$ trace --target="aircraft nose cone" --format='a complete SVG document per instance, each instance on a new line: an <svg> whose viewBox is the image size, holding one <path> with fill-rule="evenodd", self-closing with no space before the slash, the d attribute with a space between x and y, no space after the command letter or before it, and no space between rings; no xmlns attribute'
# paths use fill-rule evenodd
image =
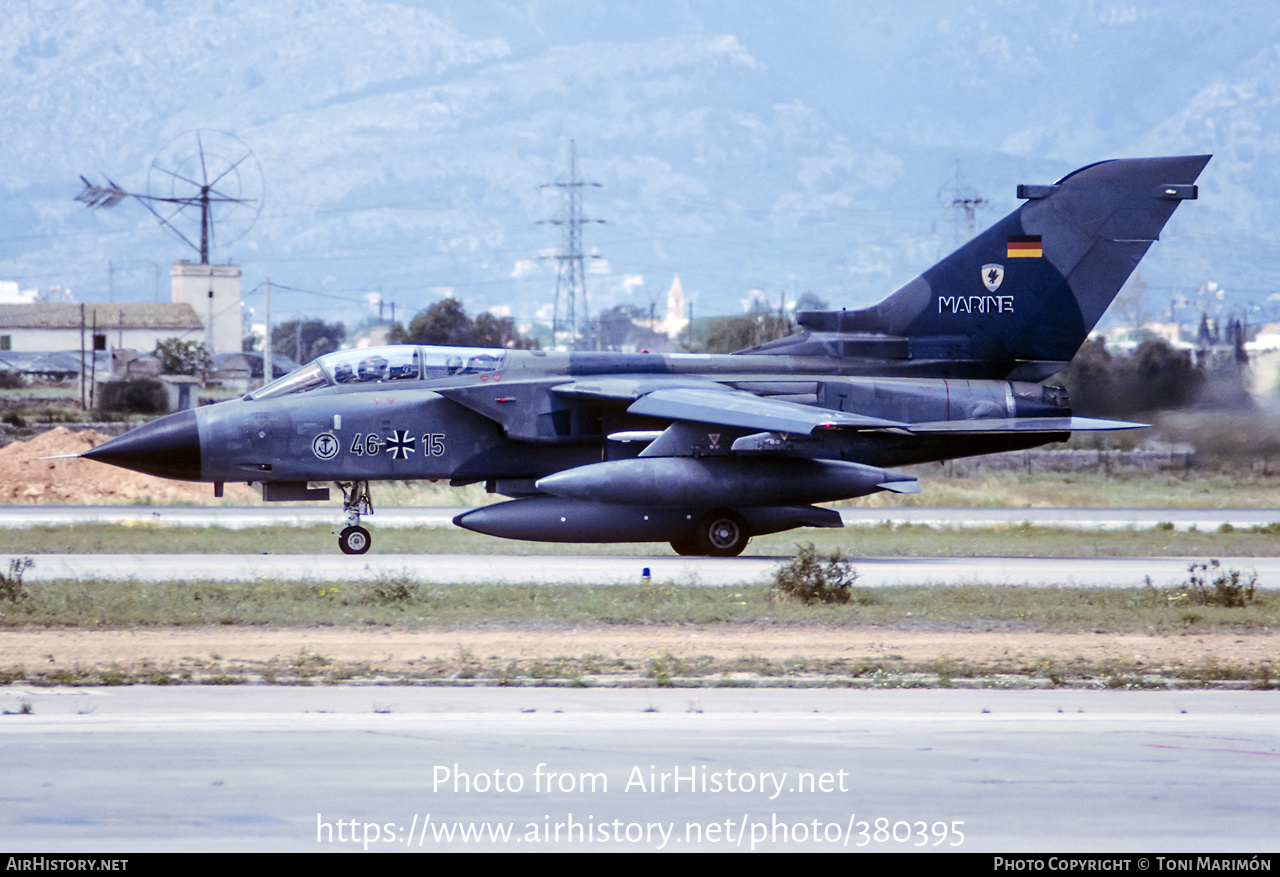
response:
<svg viewBox="0 0 1280 877"><path fill-rule="evenodd" d="M171 479L197 481L201 479L202 457L196 415L194 411L188 410L146 424L80 455L82 457L143 473Z"/></svg>

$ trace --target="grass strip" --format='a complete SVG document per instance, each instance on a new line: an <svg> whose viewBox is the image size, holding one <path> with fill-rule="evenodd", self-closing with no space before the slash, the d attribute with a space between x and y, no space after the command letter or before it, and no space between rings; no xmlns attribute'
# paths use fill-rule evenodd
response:
<svg viewBox="0 0 1280 877"><path fill-rule="evenodd" d="M1268 633L1280 626L1280 593L1261 590L1247 607L1193 605L1185 589L1092 589L994 586L855 588L849 604L807 604L779 601L768 585L728 588L644 586L588 586L431 585L392 578L381 582L333 586L293 582L151 584L85 581L46 582L23 584L14 599L0 600L0 628L60 627L80 629L260 625L295 628L321 625L351 628L390 627L403 630L510 629L556 631L596 625L798 625L840 629L874 626L900 630L1066 633Z"/></svg>

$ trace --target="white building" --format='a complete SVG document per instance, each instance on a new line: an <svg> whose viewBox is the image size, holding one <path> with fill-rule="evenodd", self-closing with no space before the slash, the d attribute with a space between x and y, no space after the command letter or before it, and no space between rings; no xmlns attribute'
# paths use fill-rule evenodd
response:
<svg viewBox="0 0 1280 877"><path fill-rule="evenodd" d="M667 293L667 316L655 329L675 341L689 323L685 294L678 275L674 275L672 284Z"/></svg>
<svg viewBox="0 0 1280 877"><path fill-rule="evenodd" d="M80 351L82 342L86 351L103 351L125 348L146 352L154 350L158 341L172 339L204 341L204 325L190 305L163 303L32 303L28 304L0 304L0 351L31 352Z"/></svg>

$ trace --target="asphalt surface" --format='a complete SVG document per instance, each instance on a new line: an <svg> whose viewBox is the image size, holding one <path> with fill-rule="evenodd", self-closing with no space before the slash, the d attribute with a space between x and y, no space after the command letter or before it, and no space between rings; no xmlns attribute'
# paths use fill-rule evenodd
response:
<svg viewBox="0 0 1280 877"><path fill-rule="evenodd" d="M481 851L866 851L1252 853L1280 850L1280 702L1273 692L980 691L449 689L385 687L139 687L96 689L0 689L0 761L5 777L0 824L6 854L88 851Z"/></svg>

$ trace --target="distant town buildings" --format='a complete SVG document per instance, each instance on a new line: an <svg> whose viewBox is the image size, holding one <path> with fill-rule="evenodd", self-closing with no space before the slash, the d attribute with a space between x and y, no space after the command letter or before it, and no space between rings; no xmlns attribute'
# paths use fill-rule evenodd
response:
<svg viewBox="0 0 1280 877"><path fill-rule="evenodd" d="M234 265L207 265L178 261L171 270L171 302L73 303L68 292L56 287L43 297L35 290L21 290L16 282L0 280L0 370L24 373L30 379L66 375L71 368L84 381L101 381L149 374L159 369L149 356L163 340L201 342L217 363L226 364L230 383L247 390L254 369L238 360L242 346L241 269ZM185 391L177 405L195 404Z"/></svg>
<svg viewBox="0 0 1280 877"><path fill-rule="evenodd" d="M171 270L171 303L141 302L71 303L69 293L57 287L42 296L37 290L21 290L16 282L0 280L0 351L41 352L81 350L112 351L118 348L150 353L160 340L173 339L202 342L211 355L240 353L243 339L240 267L233 265L201 265L179 260Z"/></svg>

